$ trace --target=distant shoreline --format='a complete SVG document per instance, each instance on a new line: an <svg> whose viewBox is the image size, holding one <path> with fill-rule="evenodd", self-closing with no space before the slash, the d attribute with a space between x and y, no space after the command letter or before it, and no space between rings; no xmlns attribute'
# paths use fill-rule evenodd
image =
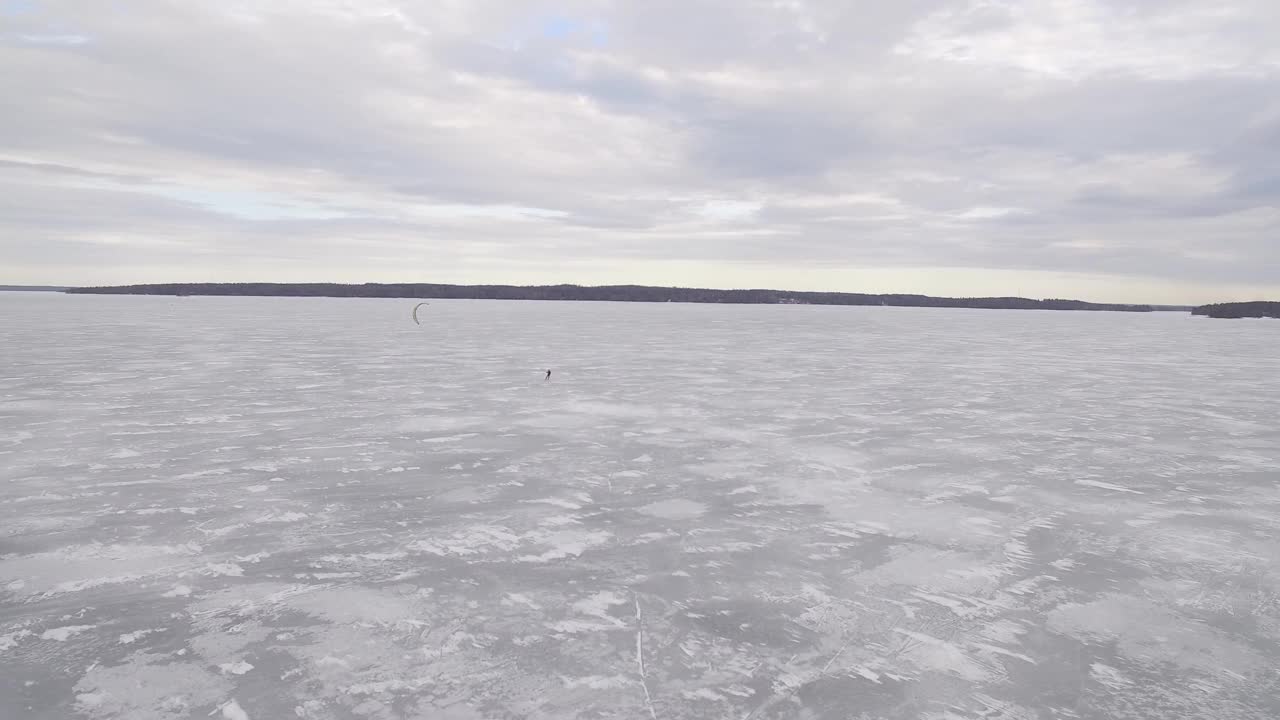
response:
<svg viewBox="0 0 1280 720"><path fill-rule="evenodd" d="M1271 318L1280 318L1280 302L1240 302L1236 303L1223 303L1207 305L1195 308L1191 311L1193 315L1222 319Z"/></svg>
<svg viewBox="0 0 1280 720"><path fill-rule="evenodd" d="M67 294L109 294L199 296L314 297L434 299L475 299L700 303L723 304L797 304L851 306L927 307L983 309L1011 309L1130 312L1191 311L1191 306L1162 306L1142 304L1095 303L1065 299L1033 299L1016 297L955 298L910 294L874 294L753 289L735 290L627 285L599 286L560 285L539 286L420 284L256 283L170 283L66 288Z"/></svg>
<svg viewBox="0 0 1280 720"><path fill-rule="evenodd" d="M70 289L66 286L45 286L23 285L0 285L0 292L64 292Z"/></svg>

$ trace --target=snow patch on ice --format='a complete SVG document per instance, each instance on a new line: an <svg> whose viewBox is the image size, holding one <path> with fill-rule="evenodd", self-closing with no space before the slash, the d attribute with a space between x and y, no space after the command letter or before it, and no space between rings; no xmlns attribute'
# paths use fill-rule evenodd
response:
<svg viewBox="0 0 1280 720"><path fill-rule="evenodd" d="M608 614L608 608L619 605L626 604L628 599L614 592L605 591L575 602L572 606L574 610L581 614L600 618L613 625L625 628L626 623Z"/></svg>
<svg viewBox="0 0 1280 720"><path fill-rule="evenodd" d="M137 515L146 516L169 513L180 513L190 515L194 515L199 511L195 508L185 507L155 507L151 508L143 508L132 511Z"/></svg>
<svg viewBox="0 0 1280 720"><path fill-rule="evenodd" d="M957 645L925 634L895 627L894 632L913 640L916 644L903 653L921 669L953 675L970 682L985 682L993 680L995 676L991 668L979 662L968 655Z"/></svg>
<svg viewBox="0 0 1280 720"><path fill-rule="evenodd" d="M119 644L129 645L136 642L146 636L155 633L162 632L164 628L157 628L155 629L147 629L141 630L131 633L120 635L118 639Z"/></svg>
<svg viewBox="0 0 1280 720"><path fill-rule="evenodd" d="M75 635L97 627L93 625L79 625L77 626L67 626L46 630L40 637L45 640L51 640L60 642L64 642L71 637Z"/></svg>
<svg viewBox="0 0 1280 720"><path fill-rule="evenodd" d="M0 635L0 652L4 652L18 645L21 640L34 634L28 630L20 630Z"/></svg>
<svg viewBox="0 0 1280 720"><path fill-rule="evenodd" d="M300 521L310 517L304 513L290 511L281 513L270 513L260 516L253 522L257 524L276 523L291 523Z"/></svg>
<svg viewBox="0 0 1280 720"><path fill-rule="evenodd" d="M543 608L526 595L519 593L506 593L501 602L502 605L509 606L523 605L539 611Z"/></svg>
<svg viewBox="0 0 1280 720"><path fill-rule="evenodd" d="M0 556L0 581L21 579L25 585L11 589L48 595L71 593L104 586L128 583L152 576L180 571L191 567L194 557L202 551L201 546L192 544L162 546L125 544L113 545L91 543L66 547L53 551L22 556Z"/></svg>
<svg viewBox="0 0 1280 720"><path fill-rule="evenodd" d="M477 433L462 433L452 435L424 438L419 441L423 443L438 444L454 443L477 436Z"/></svg>
<svg viewBox="0 0 1280 720"><path fill-rule="evenodd" d="M724 695L720 694L709 688L702 687L692 690L681 691L681 697L687 700L706 700L716 702L722 702L727 700Z"/></svg>
<svg viewBox="0 0 1280 720"><path fill-rule="evenodd" d="M703 515L708 508L701 503L684 499L676 498L655 502L638 508L638 512L652 516L672 520L691 519Z"/></svg>
<svg viewBox="0 0 1280 720"><path fill-rule="evenodd" d="M570 689L585 688L596 690L603 690L615 688L628 687L634 685L634 681L624 676L588 676L576 678L561 676L561 680L565 687Z"/></svg>
<svg viewBox="0 0 1280 720"><path fill-rule="evenodd" d="M225 720L251 720L247 714L234 699L221 707L221 714Z"/></svg>
<svg viewBox="0 0 1280 720"><path fill-rule="evenodd" d="M571 501L559 498L544 498L526 501L529 503L536 504L544 504L551 505L567 509L574 510L581 509L582 505Z"/></svg>
<svg viewBox="0 0 1280 720"><path fill-rule="evenodd" d="M568 634L577 634L596 633L613 629L617 629L615 625L603 622L574 619L569 619L549 623L545 626L553 632Z"/></svg>
<svg viewBox="0 0 1280 720"><path fill-rule="evenodd" d="M400 423L396 429L402 432L419 433L444 432L453 431L465 428L486 425L491 421L487 418L482 417L451 415L440 415L432 417L412 418Z"/></svg>
<svg viewBox="0 0 1280 720"><path fill-rule="evenodd" d="M864 665L861 665L850 668L851 672L868 680L877 684L881 683L881 678L879 674Z"/></svg>
<svg viewBox="0 0 1280 720"><path fill-rule="evenodd" d="M490 525L478 525L454 532L450 537L419 540L409 544L409 549L420 551L442 556L453 555L469 556L489 552L506 552L516 549L521 543L521 538L505 527Z"/></svg>
<svg viewBox="0 0 1280 720"><path fill-rule="evenodd" d="M1136 661L1151 662L1167 662L1215 674L1248 674L1267 664L1251 647L1211 627L1142 598L1114 593L1088 603L1060 605L1049 613L1046 627L1053 632L1081 639L1113 642L1121 654Z"/></svg>
<svg viewBox="0 0 1280 720"><path fill-rule="evenodd" d="M1027 628L1017 621L1005 619L1000 619L989 624L981 630L981 636L993 642L1008 644L1014 644L1019 642L1022 635L1026 634Z"/></svg>
<svg viewBox="0 0 1280 720"><path fill-rule="evenodd" d="M545 545L550 545L551 549L537 555L523 555L516 559L526 562L546 562L580 556L589 549L606 543L613 537L610 533L602 531L586 531L564 530L550 533L538 538L536 544Z"/></svg>
<svg viewBox="0 0 1280 720"><path fill-rule="evenodd" d="M107 585L133 582L142 579L144 575L120 575L122 576L97 578L59 583L48 594L72 593Z"/></svg>
<svg viewBox="0 0 1280 720"><path fill-rule="evenodd" d="M404 623L413 620L417 615L413 598L390 592L360 587L335 587L314 591L289 591L283 601L294 608L339 624L371 623L384 624Z"/></svg>
<svg viewBox="0 0 1280 720"><path fill-rule="evenodd" d="M1090 670L1090 676L1097 682L1113 690L1121 691L1128 688L1133 684L1118 669L1099 662L1091 663Z"/></svg>
<svg viewBox="0 0 1280 720"><path fill-rule="evenodd" d="M1113 484L1095 480L1082 479L1074 481L1076 485L1091 487L1119 492L1134 494L1145 494L1141 491L1132 489Z"/></svg>

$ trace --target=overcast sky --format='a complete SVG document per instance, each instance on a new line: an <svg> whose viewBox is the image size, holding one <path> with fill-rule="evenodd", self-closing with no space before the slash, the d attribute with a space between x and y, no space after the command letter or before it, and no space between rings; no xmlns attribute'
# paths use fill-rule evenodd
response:
<svg viewBox="0 0 1280 720"><path fill-rule="evenodd" d="M0 0L0 283L82 284L172 281L279 281L648 284L1047 297L1185 303L1280 296L1280 7L1276 0L504 0Z"/></svg>

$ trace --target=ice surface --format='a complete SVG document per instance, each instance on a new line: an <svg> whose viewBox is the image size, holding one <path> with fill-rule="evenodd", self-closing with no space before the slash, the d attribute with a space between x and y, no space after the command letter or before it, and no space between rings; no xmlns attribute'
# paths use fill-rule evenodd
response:
<svg viewBox="0 0 1280 720"><path fill-rule="evenodd" d="M499 718L851 718L1276 719L1280 707L1280 324L1219 322L1172 313L1146 315L865 308L437 301L415 326L410 301L1 295L0 315L0 718L494 719Z"/></svg>

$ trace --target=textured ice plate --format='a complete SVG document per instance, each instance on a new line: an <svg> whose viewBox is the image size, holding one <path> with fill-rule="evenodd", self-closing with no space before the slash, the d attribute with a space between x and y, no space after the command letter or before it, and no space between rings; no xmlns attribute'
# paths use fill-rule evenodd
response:
<svg viewBox="0 0 1280 720"><path fill-rule="evenodd" d="M1171 314L1144 315L822 307L433 302L414 326L410 301L222 298L159 298L0 294L0 718L454 719L512 718L1271 719L1280 716L1280 570L1280 323L1228 323Z"/></svg>

